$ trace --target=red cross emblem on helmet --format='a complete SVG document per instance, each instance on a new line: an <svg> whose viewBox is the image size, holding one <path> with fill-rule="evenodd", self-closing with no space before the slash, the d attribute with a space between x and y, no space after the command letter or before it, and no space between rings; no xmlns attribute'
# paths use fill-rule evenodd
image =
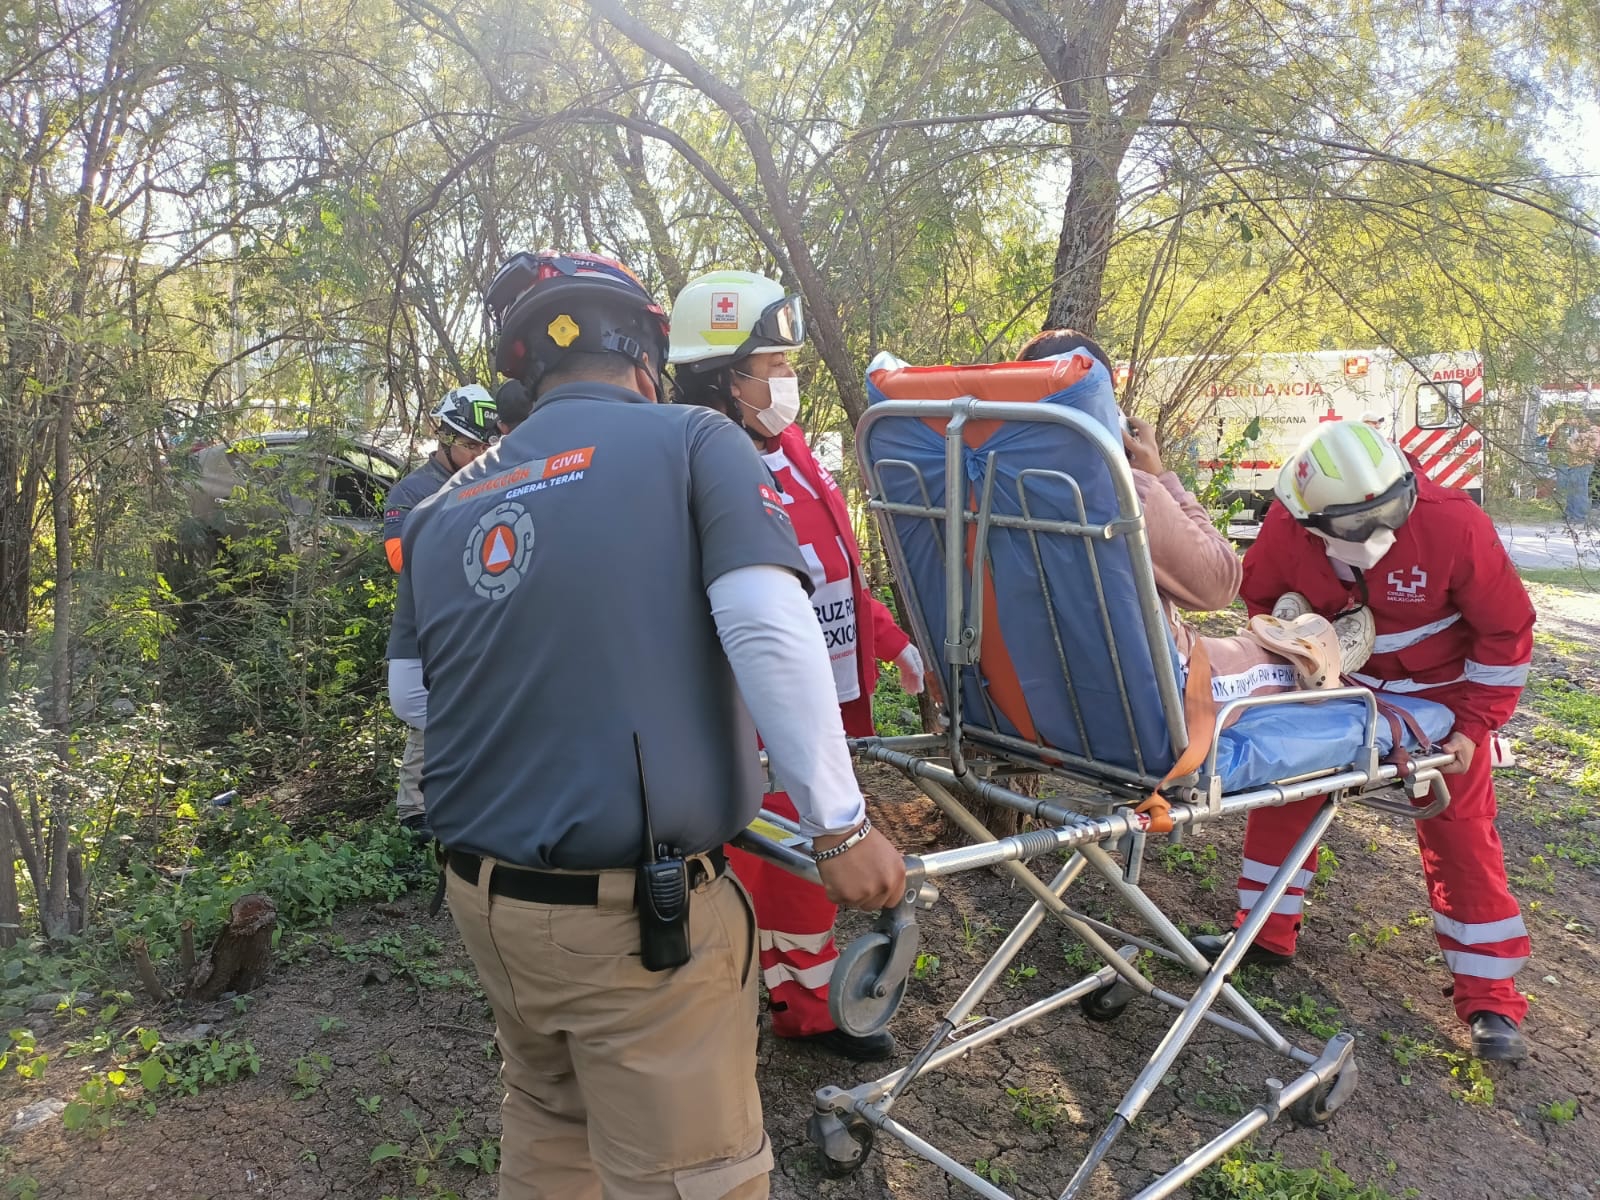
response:
<svg viewBox="0 0 1600 1200"><path fill-rule="evenodd" d="M711 313L711 328L716 329L733 329L738 327L738 294L733 292L717 292L712 294Z"/></svg>
<svg viewBox="0 0 1600 1200"><path fill-rule="evenodd" d="M1296 474L1298 479L1302 484L1307 480L1312 472L1311 464L1309 458L1302 457L1297 465Z"/></svg>

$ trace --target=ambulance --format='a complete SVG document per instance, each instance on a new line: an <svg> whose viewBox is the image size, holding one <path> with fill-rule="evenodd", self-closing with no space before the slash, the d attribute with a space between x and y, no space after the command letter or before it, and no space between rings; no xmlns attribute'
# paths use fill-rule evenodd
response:
<svg viewBox="0 0 1600 1200"><path fill-rule="evenodd" d="M1118 392L1138 414L1166 416L1169 428L1193 430L1188 445L1202 485L1218 471L1231 468L1221 503L1228 509L1236 499L1243 505L1230 528L1232 536L1249 538L1268 509L1280 466L1316 423L1344 419L1367 421L1418 460L1424 473L1440 485L1461 489L1482 503L1485 443L1476 425L1483 396L1483 361L1475 350L1404 356L1386 348L1240 355L1229 359L1199 357L1155 359L1139 366L1136 380L1125 363L1113 373Z"/></svg>

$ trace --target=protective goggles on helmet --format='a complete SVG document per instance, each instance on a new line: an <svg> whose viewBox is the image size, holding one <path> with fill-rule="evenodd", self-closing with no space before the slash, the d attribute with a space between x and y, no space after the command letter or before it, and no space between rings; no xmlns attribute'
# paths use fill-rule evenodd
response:
<svg viewBox="0 0 1600 1200"><path fill-rule="evenodd" d="M1375 498L1353 503L1329 506L1322 511L1298 518L1300 524L1340 541L1365 542L1379 532L1398 530L1410 515L1417 499L1417 485L1414 473L1408 472Z"/></svg>
<svg viewBox="0 0 1600 1200"><path fill-rule="evenodd" d="M805 336L805 324L801 296L788 295L766 307L755 322L750 334L730 357L735 361L764 348L796 348L804 344ZM727 359L720 359L706 366L722 365Z"/></svg>

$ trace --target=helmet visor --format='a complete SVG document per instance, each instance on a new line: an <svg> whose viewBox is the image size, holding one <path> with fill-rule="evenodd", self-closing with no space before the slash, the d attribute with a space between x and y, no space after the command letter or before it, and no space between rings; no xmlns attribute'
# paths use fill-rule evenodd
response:
<svg viewBox="0 0 1600 1200"><path fill-rule="evenodd" d="M1335 505L1300 519L1300 523L1339 541L1364 542L1379 532L1399 530L1409 516L1416 502L1417 486L1414 473L1407 472L1384 492L1370 499L1350 504Z"/></svg>

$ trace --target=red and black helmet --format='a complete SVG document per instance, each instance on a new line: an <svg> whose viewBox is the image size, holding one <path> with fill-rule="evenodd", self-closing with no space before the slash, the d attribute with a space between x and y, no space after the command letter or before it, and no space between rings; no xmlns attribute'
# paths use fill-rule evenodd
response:
<svg viewBox="0 0 1600 1200"><path fill-rule="evenodd" d="M658 382L668 349L669 322L665 311L651 297L637 277L622 264L600 255L547 251L515 253L498 270L486 292L486 302L495 334L494 365L501 374L534 389L540 376L569 352L609 352L623 355L646 370Z"/></svg>

